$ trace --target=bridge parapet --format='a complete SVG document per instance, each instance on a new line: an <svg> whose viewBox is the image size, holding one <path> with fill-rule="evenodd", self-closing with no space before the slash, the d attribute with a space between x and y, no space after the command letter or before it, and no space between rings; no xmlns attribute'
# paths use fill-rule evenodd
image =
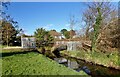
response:
<svg viewBox="0 0 120 77"><path fill-rule="evenodd" d="M67 48L67 51L76 51L77 50L77 46L82 47L82 41L56 41L55 46L59 46L64 45L65 46L66 44Z"/></svg>
<svg viewBox="0 0 120 77"><path fill-rule="evenodd" d="M82 42L80 41L69 41L71 42L67 42L67 51L76 51L77 50L77 46L82 47Z"/></svg>

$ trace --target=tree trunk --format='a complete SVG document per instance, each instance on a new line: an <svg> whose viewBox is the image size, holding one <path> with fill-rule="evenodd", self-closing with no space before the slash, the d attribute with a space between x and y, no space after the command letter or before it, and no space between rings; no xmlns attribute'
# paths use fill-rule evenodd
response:
<svg viewBox="0 0 120 77"><path fill-rule="evenodd" d="M96 19L96 22L94 26L94 32L92 42L92 51L94 52L97 47L97 40L99 33L100 26L102 18L101 19L101 14L100 7L97 8L98 16Z"/></svg>

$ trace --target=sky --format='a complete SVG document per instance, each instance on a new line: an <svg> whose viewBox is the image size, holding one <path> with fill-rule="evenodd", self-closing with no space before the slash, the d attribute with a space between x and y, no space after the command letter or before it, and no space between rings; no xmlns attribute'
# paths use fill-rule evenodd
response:
<svg viewBox="0 0 120 77"><path fill-rule="evenodd" d="M86 2L11 2L8 8L7 13L12 16L14 20L18 22L19 26L19 27L23 29L25 34L29 35L33 35L36 29L38 28L42 28L42 27L46 29L47 30L55 29L55 31L56 29L59 33L61 29L65 29L70 30L69 24L69 20L71 15L74 15L77 20L81 21L82 14L85 10L87 7L85 3ZM77 25L73 28L78 29L80 29L80 27L81 26Z"/></svg>
<svg viewBox="0 0 120 77"><path fill-rule="evenodd" d="M110 1L111 2L119 2L119 0L11 0L9 1L16 2L94 2L92 1L97 2L104 2L102 1L106 2Z"/></svg>

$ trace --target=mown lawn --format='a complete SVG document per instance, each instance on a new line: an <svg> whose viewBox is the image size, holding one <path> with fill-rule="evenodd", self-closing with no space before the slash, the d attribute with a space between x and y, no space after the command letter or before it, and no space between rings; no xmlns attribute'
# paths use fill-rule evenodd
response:
<svg viewBox="0 0 120 77"><path fill-rule="evenodd" d="M22 54L17 54L10 56L2 57L2 75L86 75L83 71L79 72L77 72L71 69L59 64L52 60L36 52L28 52L30 53Z"/></svg>

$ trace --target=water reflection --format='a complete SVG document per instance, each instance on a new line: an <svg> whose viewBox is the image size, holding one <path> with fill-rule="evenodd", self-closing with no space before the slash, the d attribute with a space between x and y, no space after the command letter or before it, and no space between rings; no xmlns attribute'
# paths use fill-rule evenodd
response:
<svg viewBox="0 0 120 77"><path fill-rule="evenodd" d="M84 61L79 60L71 58L66 57L64 58L55 58L54 60L58 62L60 64L66 65L65 66L75 70L78 72L82 70L87 73L87 74L92 76L93 77L107 77L105 76L110 77L116 76L114 77L118 76L119 77L120 75L120 71L118 70L116 70L114 69L101 66L90 63L88 63Z"/></svg>
<svg viewBox="0 0 120 77"><path fill-rule="evenodd" d="M80 72L82 70L88 74L90 75L90 70L86 67L88 66L84 66L82 68L81 66L77 61L73 59L59 58L54 58L54 60L60 64L66 65L65 66L75 70L78 72Z"/></svg>

